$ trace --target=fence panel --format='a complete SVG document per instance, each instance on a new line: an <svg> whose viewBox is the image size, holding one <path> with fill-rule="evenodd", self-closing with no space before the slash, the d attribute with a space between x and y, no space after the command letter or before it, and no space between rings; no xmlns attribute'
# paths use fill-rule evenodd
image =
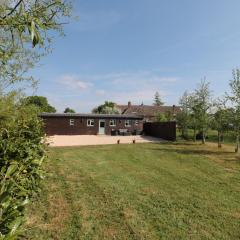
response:
<svg viewBox="0 0 240 240"><path fill-rule="evenodd" d="M145 135L156 137L171 141L176 141L176 122L146 122L145 124L144 122L143 130Z"/></svg>

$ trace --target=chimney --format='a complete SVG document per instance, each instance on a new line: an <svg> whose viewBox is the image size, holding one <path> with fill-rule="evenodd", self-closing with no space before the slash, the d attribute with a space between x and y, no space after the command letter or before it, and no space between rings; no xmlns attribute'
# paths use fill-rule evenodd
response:
<svg viewBox="0 0 240 240"><path fill-rule="evenodd" d="M128 101L128 108L131 107L131 101Z"/></svg>

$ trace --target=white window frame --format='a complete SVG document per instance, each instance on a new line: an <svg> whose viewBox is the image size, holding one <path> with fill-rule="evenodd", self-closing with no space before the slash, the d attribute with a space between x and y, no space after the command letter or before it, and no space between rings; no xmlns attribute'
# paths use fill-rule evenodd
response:
<svg viewBox="0 0 240 240"><path fill-rule="evenodd" d="M110 127L115 127L116 125L116 120L114 119L110 119L109 124Z"/></svg>
<svg viewBox="0 0 240 240"><path fill-rule="evenodd" d="M125 127L131 127L132 125L132 124L131 120L125 120Z"/></svg>
<svg viewBox="0 0 240 240"><path fill-rule="evenodd" d="M135 125L138 126L139 124L139 120L135 120Z"/></svg>
<svg viewBox="0 0 240 240"><path fill-rule="evenodd" d="M94 123L94 119L87 119L87 126L90 127L94 127L95 121Z"/></svg>
<svg viewBox="0 0 240 240"><path fill-rule="evenodd" d="M75 120L74 119L70 119L69 121L69 125L72 126L76 125L75 124Z"/></svg>

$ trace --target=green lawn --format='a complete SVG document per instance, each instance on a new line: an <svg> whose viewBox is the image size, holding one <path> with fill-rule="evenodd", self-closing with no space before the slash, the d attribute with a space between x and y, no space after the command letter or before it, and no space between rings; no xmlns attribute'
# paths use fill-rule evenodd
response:
<svg viewBox="0 0 240 240"><path fill-rule="evenodd" d="M240 239L240 161L237 155L231 152L233 148L227 147L220 150L216 149L216 144L205 145L183 144L151 144L117 145L65 148L51 148L49 160L46 167L49 173L45 181L40 200L33 203L28 210L28 217L26 227L26 232L28 239L101 239L168 239L173 240L184 239Z"/></svg>

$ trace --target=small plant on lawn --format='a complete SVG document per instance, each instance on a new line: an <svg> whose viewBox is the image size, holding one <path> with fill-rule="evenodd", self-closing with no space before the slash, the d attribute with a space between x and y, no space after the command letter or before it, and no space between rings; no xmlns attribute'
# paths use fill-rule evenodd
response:
<svg viewBox="0 0 240 240"><path fill-rule="evenodd" d="M43 140L42 123L38 118L36 109L32 107L22 105L18 99L18 94L14 93L10 93L10 94L0 97L0 238L5 240L14 239L21 233L21 227L24 221L24 217L25 207L33 195L39 191L39 184L42 177L43 179L43 171L41 167L43 161L45 157L45 150Z"/></svg>

